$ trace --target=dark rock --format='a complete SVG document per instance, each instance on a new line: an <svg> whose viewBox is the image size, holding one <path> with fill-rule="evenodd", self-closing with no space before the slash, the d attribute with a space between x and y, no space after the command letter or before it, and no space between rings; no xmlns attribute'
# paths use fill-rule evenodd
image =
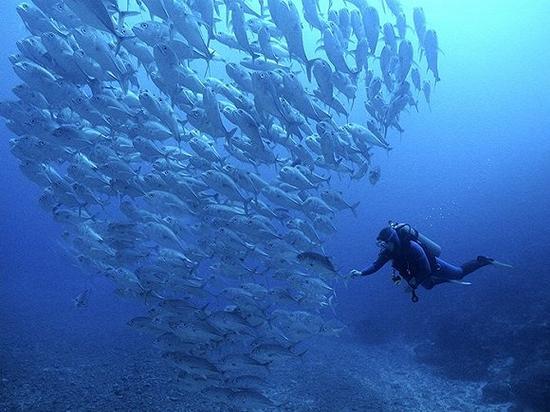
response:
<svg viewBox="0 0 550 412"><path fill-rule="evenodd" d="M489 364L487 358L478 354L471 350L455 350L456 347L447 344L443 345L438 341L435 342L423 343L416 346L414 350L416 358L419 362L425 363L434 366L438 372L451 379L462 380L479 380L485 378L487 374L487 369Z"/></svg>
<svg viewBox="0 0 550 412"><path fill-rule="evenodd" d="M466 357L460 358L450 358L442 368L443 373L449 378L453 379L469 381L477 381L485 379L487 376L488 363L486 359L475 357Z"/></svg>
<svg viewBox="0 0 550 412"><path fill-rule="evenodd" d="M437 348L435 346L432 342L425 342L427 343L422 343L416 346L415 346L414 350L417 360L427 363L431 363L434 359L437 352Z"/></svg>
<svg viewBox="0 0 550 412"><path fill-rule="evenodd" d="M491 404L497 404L506 403L511 401L513 397L510 384L503 382L491 382L482 387L482 398L483 402Z"/></svg>
<svg viewBox="0 0 550 412"><path fill-rule="evenodd" d="M506 412L525 412L524 408L517 404L517 403L513 403L515 404L510 405L507 410Z"/></svg>
<svg viewBox="0 0 550 412"><path fill-rule="evenodd" d="M364 318L353 323L353 328L357 337L363 342L369 344L381 344L395 339L399 333L399 326L394 323L396 322L381 322L376 318Z"/></svg>
<svg viewBox="0 0 550 412"><path fill-rule="evenodd" d="M550 410L550 362L543 362L526 368L513 376L512 389L517 398L522 404L537 411L546 411Z"/></svg>

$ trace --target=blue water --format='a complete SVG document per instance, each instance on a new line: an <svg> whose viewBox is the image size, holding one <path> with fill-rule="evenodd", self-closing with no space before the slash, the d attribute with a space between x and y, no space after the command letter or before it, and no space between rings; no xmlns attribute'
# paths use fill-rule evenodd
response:
<svg viewBox="0 0 550 412"><path fill-rule="evenodd" d="M304 360L312 373L339 381L334 394L372 390L382 395L371 402L374 410L437 410L445 407L430 402L431 386L450 381L447 396L460 398L461 388L479 382L468 396L474 403L461 405L460 410L498 406L490 389L504 393L502 405L549 411L550 375L550 272L546 261L550 255L550 97L549 1L531 0L527 6L514 1L401 1L405 9L423 6L430 24L436 28L444 55L440 56L441 81L435 88L430 112L424 103L418 113L403 114L401 123L407 132L393 142L394 149L387 155L378 151L375 159L382 169L382 178L375 187L365 182L347 187L350 199L361 201L357 219L347 212L337 216L337 233L327 243L326 250L342 274L353 268L364 269L376 256L375 236L389 219L409 222L442 245L444 258L458 264L482 253L513 264L513 269L484 268L468 278L473 286L447 285L419 292L420 302L412 305L409 295L392 285L387 267L374 276L357 280L337 290L337 314L349 327L340 344L352 343L360 352L386 354L388 369L402 356L413 356L409 367L423 372L424 382L405 381L416 400L396 406L387 401L399 390L382 390L388 382L376 377L362 388L345 386L346 362L339 371L336 352L323 352L337 369L324 369L314 349ZM61 229L37 204L39 189L24 178L8 148L10 133L2 124L0 148L0 331L0 407L9 410L126 409L140 398L143 409L179 409L181 398L159 405L157 395L166 401L168 386L161 383L171 379L148 340L126 327L126 320L140 313L141 303L116 298L108 281L84 275L58 247ZM6 0L0 3L2 20L0 100L13 98L10 90L18 82L6 59L26 32L15 12L16 1ZM351 410L344 397L336 405L319 402L319 387L302 395L314 400L319 410ZM93 289L88 309L76 310L71 299L91 284ZM373 375L372 366L364 365L365 376Z"/></svg>

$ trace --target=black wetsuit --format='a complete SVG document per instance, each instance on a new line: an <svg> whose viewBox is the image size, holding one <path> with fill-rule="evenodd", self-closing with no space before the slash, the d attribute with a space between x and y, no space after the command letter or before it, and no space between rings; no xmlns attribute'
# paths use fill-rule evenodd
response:
<svg viewBox="0 0 550 412"><path fill-rule="evenodd" d="M392 253L386 249L382 250L375 261L367 268L360 273L365 276L376 272L384 266L388 261L392 260L392 266L410 285L421 285L427 289L432 289L435 285L447 282L451 280L459 280L478 269L489 264L487 260L475 259L465 263L460 267L450 264L439 258L435 257L429 257L421 246L415 240L401 241L393 228L389 237L386 241L394 245Z"/></svg>

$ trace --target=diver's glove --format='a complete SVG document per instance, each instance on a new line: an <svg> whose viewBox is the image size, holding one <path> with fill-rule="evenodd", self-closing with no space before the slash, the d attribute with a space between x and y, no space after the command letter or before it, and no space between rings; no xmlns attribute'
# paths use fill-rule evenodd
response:
<svg viewBox="0 0 550 412"><path fill-rule="evenodd" d="M350 271L348 275L351 278L356 278L362 276L362 272L358 270L354 269Z"/></svg>

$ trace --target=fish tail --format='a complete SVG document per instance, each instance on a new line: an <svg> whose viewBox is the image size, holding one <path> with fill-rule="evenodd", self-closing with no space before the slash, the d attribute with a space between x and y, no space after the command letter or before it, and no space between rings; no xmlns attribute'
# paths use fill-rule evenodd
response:
<svg viewBox="0 0 550 412"><path fill-rule="evenodd" d="M354 204L350 206L350 208L355 218L356 217L357 219L358 215L357 217L357 212L356 210L359 205L360 205L360 201L359 201Z"/></svg>
<svg viewBox="0 0 550 412"><path fill-rule="evenodd" d="M228 141L230 141L233 137L238 129L238 127L236 127L227 132Z"/></svg>
<svg viewBox="0 0 550 412"><path fill-rule="evenodd" d="M205 74L206 77L206 74L210 74L211 72L210 66L210 62L214 59L215 55L215 51L208 49L207 53L205 56L206 62L207 62Z"/></svg>
<svg viewBox="0 0 550 412"><path fill-rule="evenodd" d="M357 85L358 78L361 72L361 68L359 67L356 68L350 71L350 73L349 75L351 80L354 85Z"/></svg>
<svg viewBox="0 0 550 412"><path fill-rule="evenodd" d="M308 81L311 82L312 74L311 75L313 65L317 59L313 58L315 59L310 60L306 60L305 64L306 68L306 73Z"/></svg>
<svg viewBox="0 0 550 412"><path fill-rule="evenodd" d="M126 18L141 15L141 12L126 10L128 11L121 11L117 14L119 15L118 22L118 27L121 28L125 25L124 24ZM127 9L129 9L129 3L128 1L128 5Z"/></svg>
<svg viewBox="0 0 550 412"><path fill-rule="evenodd" d="M116 38L116 41L115 56L117 56L120 50L123 41L128 39L131 38L135 37L135 35L127 33L117 29L118 30L114 30L114 34ZM121 14L126 13L131 13L129 12L121 12ZM137 13L135 12L130 12L133 13Z"/></svg>
<svg viewBox="0 0 550 412"><path fill-rule="evenodd" d="M329 297L328 302L330 308L334 315L336 316L335 303L333 303L336 296L335 292L334 294ZM347 285L346 283L346 287L347 289Z"/></svg>
<svg viewBox="0 0 550 412"><path fill-rule="evenodd" d="M254 197L246 199L243 200L243 206L245 213L246 214L248 215L249 214L250 206L251 203L254 199Z"/></svg>
<svg viewBox="0 0 550 412"><path fill-rule="evenodd" d="M307 349L303 350L303 351L299 353L295 353L295 355L299 357L302 362L305 360L303 358L304 356L309 350L310 349Z"/></svg>
<svg viewBox="0 0 550 412"><path fill-rule="evenodd" d="M120 75L117 79L119 83L122 90L123 90L124 94L127 94L131 77L135 75L138 72L135 70L131 70L127 72ZM121 46L119 44L117 47Z"/></svg>

